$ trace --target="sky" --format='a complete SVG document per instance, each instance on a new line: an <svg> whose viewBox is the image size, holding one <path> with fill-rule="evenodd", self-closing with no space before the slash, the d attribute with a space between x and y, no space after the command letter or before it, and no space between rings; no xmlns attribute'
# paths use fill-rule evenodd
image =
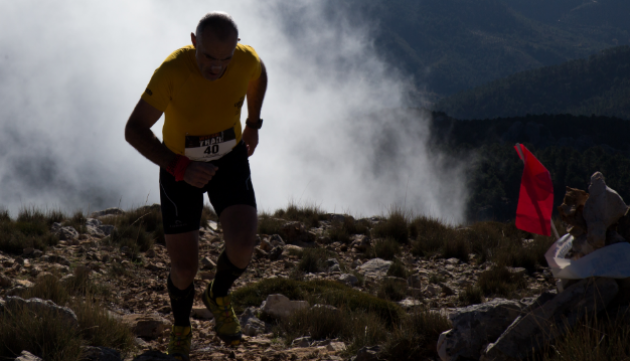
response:
<svg viewBox="0 0 630 361"><path fill-rule="evenodd" d="M379 19L348 18L341 7L324 8L325 1L286 0L262 1L83 1L0 1L0 207L8 209L14 218L22 208L60 209L68 213L79 211L87 213L110 207L130 208L159 202L158 167L140 155L124 139L124 125L154 71L171 52L190 43L190 34L203 14L216 9L230 13L239 26L241 42L253 46L267 67L269 84L262 112L264 125L260 132L260 143L250 161L259 210L269 212L285 207L291 202L300 206L317 206L326 212L348 213L358 217L384 215L396 207L412 215L425 215L456 223L463 220L466 192L463 175L465 162L454 162L428 147L427 119L405 108L422 105L422 99L409 100L413 79L386 62L372 43ZM151 129L161 140L162 119ZM247 112L243 106L243 122Z"/></svg>

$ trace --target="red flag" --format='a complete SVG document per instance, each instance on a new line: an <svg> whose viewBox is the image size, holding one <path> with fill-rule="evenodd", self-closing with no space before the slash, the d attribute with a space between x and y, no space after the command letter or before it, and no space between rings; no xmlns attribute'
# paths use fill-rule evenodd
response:
<svg viewBox="0 0 630 361"><path fill-rule="evenodd" d="M525 146L520 145L523 154L518 156L524 161L524 170L521 182L519 200L516 215L516 227L522 230L533 233L549 236L551 235L551 218L554 198L552 180L549 172L531 152ZM515 147L518 153L519 143Z"/></svg>

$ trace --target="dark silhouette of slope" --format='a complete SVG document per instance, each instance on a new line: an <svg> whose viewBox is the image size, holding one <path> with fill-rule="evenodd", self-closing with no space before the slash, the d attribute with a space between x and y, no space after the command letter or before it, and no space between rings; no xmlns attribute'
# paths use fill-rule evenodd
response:
<svg viewBox="0 0 630 361"><path fill-rule="evenodd" d="M516 74L471 90L454 95L437 103L433 109L445 112L458 119L476 119L518 116L523 116L527 114L562 113L577 115L602 115L630 119L630 47L623 46L606 50L587 59L571 61L560 65L541 68Z"/></svg>

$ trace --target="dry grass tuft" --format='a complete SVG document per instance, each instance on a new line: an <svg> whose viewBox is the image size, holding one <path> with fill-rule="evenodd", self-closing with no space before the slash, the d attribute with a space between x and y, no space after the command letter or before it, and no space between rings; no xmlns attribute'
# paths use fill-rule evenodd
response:
<svg viewBox="0 0 630 361"><path fill-rule="evenodd" d="M517 290L525 288L527 285L526 281L522 274L517 274L510 272L505 266L496 266L480 274L476 285L481 289L486 296L497 295L507 297L511 297L515 294Z"/></svg>
<svg viewBox="0 0 630 361"><path fill-rule="evenodd" d="M409 222L407 217L401 209L393 209L386 220L375 225L372 229L372 233L375 238L391 238L402 244L407 244L409 236L409 228L408 230Z"/></svg>

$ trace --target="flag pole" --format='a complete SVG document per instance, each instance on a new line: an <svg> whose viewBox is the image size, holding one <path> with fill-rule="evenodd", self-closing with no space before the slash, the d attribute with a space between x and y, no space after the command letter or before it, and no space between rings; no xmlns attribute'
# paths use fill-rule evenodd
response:
<svg viewBox="0 0 630 361"><path fill-rule="evenodd" d="M560 237L558 232L554 224L553 219L550 219L550 225L556 239L559 239ZM516 147L518 152L523 163L525 163L525 158L521 148L521 144L517 142Z"/></svg>

